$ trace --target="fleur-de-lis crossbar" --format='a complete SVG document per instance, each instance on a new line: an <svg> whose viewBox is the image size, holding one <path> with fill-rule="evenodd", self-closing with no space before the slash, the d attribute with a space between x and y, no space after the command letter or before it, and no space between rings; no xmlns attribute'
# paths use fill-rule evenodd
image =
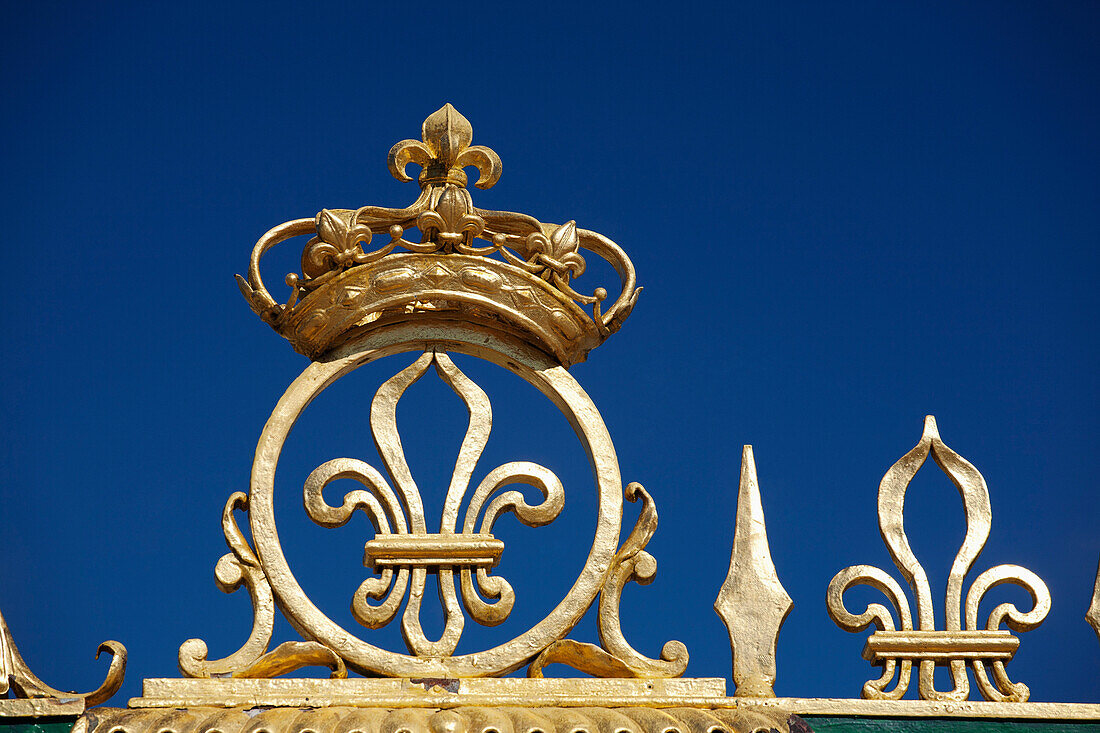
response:
<svg viewBox="0 0 1100 733"><path fill-rule="evenodd" d="M309 517L320 526L339 527L347 523L357 509L364 511L376 529L376 537L365 543L364 564L379 575L365 580L354 594L351 607L354 617L367 628L382 628L394 619L407 591L409 598L402 619L402 632L410 653L427 657L447 657L455 651L465 623L458 597L469 614L480 624L493 627L508 618L516 596L506 579L489 573L498 562L505 545L491 534L496 519L510 511L527 526L540 527L555 520L564 506L564 488L555 474L545 467L526 461L509 462L491 470L473 491L460 528L459 515L474 469L488 441L492 423L490 402L486 394L456 366L446 353L427 350L411 365L381 385L372 401L370 419L372 435L394 487L372 465L356 459L336 458L317 467L305 481L304 504ZM469 422L446 494L439 533L428 533L422 498L408 466L396 426L396 406L407 389L426 374L433 363L440 378L463 400L469 412ZM436 573L445 620L442 636L434 642L427 638L419 620L427 577ZM366 487L348 492L339 506L328 505L323 496L324 487L338 479L354 479ZM519 483L534 486L545 499L536 505L529 505L521 492L514 490L497 493L502 487ZM455 573L459 576L460 592L456 592Z"/></svg>
<svg viewBox="0 0 1100 733"><path fill-rule="evenodd" d="M963 581L988 539L991 525L991 506L986 482L976 468L942 442L934 417L927 416L921 441L888 470L879 486L878 505L880 532L894 561L914 592L917 608L916 627L906 595L895 579L879 568L866 565L848 567L832 578L827 591L827 610L834 621L847 631L859 632L874 624L877 629L867 640L862 656L875 665L883 667L882 677L865 683L862 693L866 699L901 699L908 689L913 663L919 664L919 697L932 700L966 700L970 694L966 666L969 661L982 696L991 701L1026 701L1031 693L1025 684L1010 681L1004 666L1014 655L1020 640L1007 630L1000 629L1002 622L1017 633L1034 629L1046 618L1052 600L1044 582L1028 569L1013 565L998 565L977 575L963 599ZM937 630L930 586L926 572L912 551L903 526L905 490L930 455L956 486L964 503L968 529L948 575L944 612L945 629ZM1009 602L998 605L991 612L984 629L978 625L978 608L989 589L1010 582L1027 589L1034 604L1025 613ZM898 625L888 608L872 602L862 614L852 614L844 605L843 594L849 587L863 584L883 591L898 613ZM946 691L936 690L933 677L936 666L949 666L954 688ZM893 689L886 690L897 670L898 680ZM992 682L986 667L992 667Z"/></svg>

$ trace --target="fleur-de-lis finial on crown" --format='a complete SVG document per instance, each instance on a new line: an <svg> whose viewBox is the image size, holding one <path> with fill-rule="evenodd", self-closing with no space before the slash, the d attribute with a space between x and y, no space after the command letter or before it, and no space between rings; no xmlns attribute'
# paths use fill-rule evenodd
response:
<svg viewBox="0 0 1100 733"><path fill-rule="evenodd" d="M412 162L422 167L419 179L421 187L449 184L465 187L468 179L463 168L470 166L479 169L480 177L475 186L481 189L491 188L499 179L502 171L502 164L498 155L488 147L471 145L473 130L468 120L448 103L424 120L422 127L422 141L407 139L395 144L388 154L388 163L391 174L400 181L407 182L413 180L406 172L407 165Z"/></svg>

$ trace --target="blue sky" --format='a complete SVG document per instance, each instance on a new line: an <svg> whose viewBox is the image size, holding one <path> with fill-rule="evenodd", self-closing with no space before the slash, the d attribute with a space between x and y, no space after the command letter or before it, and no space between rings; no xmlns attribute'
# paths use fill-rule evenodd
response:
<svg viewBox="0 0 1100 733"><path fill-rule="evenodd" d="M632 257L645 290L623 329L572 371L604 412L626 480L640 480L655 497L662 521L649 549L660 562L656 583L624 593L624 631L638 649L654 656L669 637L687 643L691 676L730 676L726 632L711 607L728 566L741 444L754 444L774 561L795 606L779 640L779 695L852 698L876 672L859 657L864 637L840 631L824 613L825 586L839 568L867 562L896 573L876 531L875 496L882 473L919 440L923 415L936 414L944 440L984 472L992 496L993 533L971 576L997 563L1019 563L1046 579L1054 604L1045 625L1026 635L1008 674L1032 687L1033 699L1100 701L1100 644L1084 620L1100 553L1096 491L1098 315L1100 10L1094 3L831 3L534 5L196 4L7 4L3 11L3 185L6 359L0 360L1 608L29 664L54 687L93 689L106 669L91 656L101 639L118 638L131 650L127 682L115 705L139 693L141 678L174 676L178 644L197 635L220 657L238 648L251 626L246 594L223 595L213 586L212 565L225 552L218 520L227 495L246 488L254 443L276 399L307 363L247 309L231 276L245 271L253 242L272 225L332 208L411 203L416 186L391 179L384 154L448 100L474 124L474 140L501 154L504 176L474 203L594 229L618 241ZM553 605L579 571L592 527L591 474L562 417L518 379L467 360L459 363L490 392L498 428L485 459L532 459L553 468L566 484L568 517L538 531L510 524L502 567L518 594L514 625L466 632L460 652L499 642ZM345 454L376 462L365 413L375 387L413 357L385 360L339 383L296 429L278 478L288 558L317 604L344 622L370 528L360 520L336 531L314 527L300 514L300 482L317 463ZM956 491L930 462L911 487L905 524L941 607L943 580L966 527ZM411 390L398 418L421 486L444 485L464 426L462 406L428 379ZM274 283L295 264L290 253L270 266ZM581 280L590 291L608 275L595 268ZM394 632L368 637L400 649ZM595 634L590 619L577 627L577 639Z"/></svg>

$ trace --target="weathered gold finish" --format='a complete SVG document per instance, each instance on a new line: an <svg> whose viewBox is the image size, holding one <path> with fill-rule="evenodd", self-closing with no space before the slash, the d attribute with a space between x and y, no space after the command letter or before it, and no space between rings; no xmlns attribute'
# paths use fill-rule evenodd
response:
<svg viewBox="0 0 1100 733"><path fill-rule="evenodd" d="M725 623L729 632L733 662L733 679L738 697L775 697L774 686L776 675L776 648L779 631L793 607L793 602L781 584L770 554L752 446L744 445L742 458L734 539L728 574L714 605L715 610Z"/></svg>
<svg viewBox="0 0 1100 733"><path fill-rule="evenodd" d="M640 706L611 708L598 705L575 707L556 706L520 707L490 703L447 708L429 707L402 707L395 709L380 707L281 707L259 710L245 706L229 708L208 707L183 710L122 710L98 709L85 715L73 729L73 733L187 733L264 731L268 733L345 733L349 731L400 731L408 733L736 733L788 733L790 714L783 710L667 708L662 709Z"/></svg>
<svg viewBox="0 0 1100 733"><path fill-rule="evenodd" d="M881 665L888 659L908 659L913 660L930 659L946 663L961 655L969 659L996 660L1009 661L1015 653L1019 645L1019 639L1008 632L995 631L878 631L868 638L866 645L866 655L873 664Z"/></svg>
<svg viewBox="0 0 1100 733"><path fill-rule="evenodd" d="M666 642L658 660L648 658L638 652L626 641L621 629L619 614L621 592L627 582L633 581L643 585L651 583L655 577L657 565L654 557L644 550L657 528L658 518L656 506L652 498L639 483L633 482L626 487L625 494L629 502L642 501L642 507L634 528L615 556L601 590L597 621L597 630L601 645L607 652L621 660L637 677L652 678L680 677L684 672L690 658L685 645L678 641Z"/></svg>
<svg viewBox="0 0 1100 733"><path fill-rule="evenodd" d="M637 652L625 639L622 633L619 615L621 592L627 582L632 580L643 585L653 582L656 572L656 559L643 549L656 531L658 516L653 499L638 482L628 484L625 491L627 499L633 502L641 499L642 507L633 531L616 554L602 585L597 618L597 630L601 646L565 639L554 642L529 666L528 677L541 678L544 666L553 663L562 663L591 675L609 677L665 678L678 677L685 672L689 657L687 649L680 641L670 641L664 645L659 659L651 659Z"/></svg>
<svg viewBox="0 0 1100 733"><path fill-rule="evenodd" d="M274 627L274 602L270 586L257 558L234 520L234 511L248 511L248 496L242 492L236 492L230 496L223 513L222 523L224 535L231 552L220 559L215 568L216 583L223 592L232 593L245 584L249 589L254 613L253 630L242 648L222 660L209 661L207 644L199 639L190 639L180 646L178 661L179 671L190 677L232 676L247 677L281 674L312 665L328 666L335 678L346 677L346 668L342 660L328 648L311 642L288 642L267 653Z"/></svg>
<svg viewBox="0 0 1100 733"><path fill-rule="evenodd" d="M409 162L421 166L420 196L403 210L369 205L355 210L323 210L313 219L296 219L269 230L255 245L247 278L238 276L238 284L253 310L304 354L315 359L360 333L430 313L455 318L511 333L549 353L565 366L584 360L588 352L620 327L639 295L632 262L613 241L568 222L562 225L547 224L523 214L474 208L463 168L476 167L481 174L476 186L487 190L501 177L501 159L489 148L472 145L472 126L449 103L423 121L422 141L406 140L395 145L389 155L389 169L397 180L412 181L405 171ZM301 256L302 274L292 273L285 278L291 290L285 303L277 303L265 287L259 269L262 256L273 246L293 236L312 235ZM599 286L588 296L575 291L570 280L585 273L584 249L610 262L621 278L621 292L609 309L602 310L609 291ZM368 248L376 234L388 235L389 241L373 250ZM420 230L419 243L403 238L409 226ZM591 317L579 306L592 305ZM393 254L400 248L411 254Z"/></svg>
<svg viewBox="0 0 1100 733"><path fill-rule="evenodd" d="M272 230L254 248L248 279L237 278L252 308L314 361L287 390L264 427L255 456L249 493L232 495L223 515L223 529L231 552L220 560L215 575L223 592L248 587L254 606L253 631L241 649L222 660L208 661L205 642L190 639L180 648L179 667L187 677L266 677L308 664L327 664L338 678L351 669L367 675L455 679L504 675L534 661L528 674L539 678L546 663L565 663L592 674L652 679L682 676L689 656L680 642L666 643L658 660L643 656L624 639L619 621L620 593L627 582L650 583L657 563L644 549L658 522L653 500L638 483L623 487L613 445L595 406L566 370L620 326L638 297L632 264L617 245L572 223L545 225L528 216L473 208L463 168L480 170L479 187L488 188L500 177L500 160L490 149L472 145L471 125L448 104L424 121L421 141L405 140L390 150L389 169L401 181L409 162L421 165L421 197L407 209L324 210L313 220L294 220ZM490 360L528 381L561 408L592 460L598 499L596 531L592 547L574 586L547 616L525 632L495 648L454 656L467 618L491 627L508 619L517 596L508 580L495 572L506 548L492 533L496 521L509 512L530 528L552 523L564 508L565 488L552 470L527 461L507 462L471 483L493 426L489 396L451 361L454 353ZM413 352L417 358L378 388L370 408L370 428L387 476L366 461L345 457L325 461L307 477L302 491L306 514L321 527L340 528L361 510L374 525L375 535L364 542L364 566L372 572L351 595L352 617L368 630L386 626L399 617L407 654L384 649L339 625L310 601L291 571L279 541L274 518L274 477L281 449L297 418L318 394L342 376L378 358ZM465 405L470 419L456 459L437 531L429 531L422 497L405 457L396 421L397 406L405 392L432 369ZM294 235L314 234L302 254L302 273L288 276L291 296L282 306L268 295L259 273L259 260L271 246ZM606 289L582 296L569 283L586 269L582 248L605 258L620 274L623 292L605 313ZM434 574L445 621L439 638L429 639L419 621L429 576ZM599 647L564 638L598 598ZM305 639L268 653L276 605ZM624 496L643 505L634 530L619 547ZM324 496L326 486L343 478L362 484L333 505ZM233 519L237 509L248 513L253 545L246 540ZM531 504L521 491L503 489L514 484L528 485L542 496ZM370 252L367 246L378 232L389 232L389 243ZM409 225L421 230L419 243L402 239ZM579 306L593 305L591 318Z"/></svg>
<svg viewBox="0 0 1100 733"><path fill-rule="evenodd" d="M1094 587L1092 599L1089 609L1086 614L1086 619L1093 628L1096 633L1099 641L1100 639L1100 563L1098 563L1097 575Z"/></svg>
<svg viewBox="0 0 1100 733"><path fill-rule="evenodd" d="M292 672L307 666L328 666L331 671L330 679L342 679L347 677L346 667L342 659L331 650L313 642L291 642L282 643L272 651L262 655L250 664L233 671L231 676L239 678L268 678Z"/></svg>
<svg viewBox="0 0 1100 733"><path fill-rule="evenodd" d="M638 653L622 634L619 606L627 582L650 583L657 562L645 549L659 522L654 500L639 483L623 484L612 440L595 405L566 369L620 326L637 297L632 264L616 245L573 224L547 225L522 215L476 209L471 203L464 167L477 167L483 189L500 178L500 160L490 149L473 145L469 124L449 104L424 121L421 141L405 140L390 150L390 170L404 181L408 162L420 164L421 197L407 209L322 210L315 220L289 221L260 238L241 288L255 312L313 360L277 402L257 445L248 493L232 494L221 520L229 552L216 565L217 586L228 593L246 586L254 604L253 630L239 651L210 662L204 642L189 639L179 650L184 679L149 679L128 713L84 716L80 733L124 733L259 730L281 733L358 730L446 733L609 733L790 730L797 714L1067 718L1100 718L1100 706L1020 706L1028 688L1008 681L1003 668L1020 642L1000 622L1017 631L1039 624L1050 605L1043 582L1022 568L999 566L978 576L967 595L963 628L961 582L989 533L989 495L978 471L944 446L930 417L921 443L887 473L880 488L880 524L889 549L916 592L920 624L916 630L902 588L880 569L860 566L840 572L829 587L829 614L851 631L877 624L863 654L887 673L865 686L863 701L774 698L776 642L792 604L771 560L752 448L744 446L731 568L714 607L729 629L737 697L725 697L725 679L681 679L689 658L683 643L668 641L657 659ZM455 355L488 360L529 382L562 411L588 454L595 478L597 514L591 548L571 589L539 622L496 647L455 655L467 618L490 627L508 619L518 595L502 572L513 549L492 534L505 513L532 529L554 522L565 507L565 486L549 468L525 460L509 461L476 478L493 425L489 395L458 367ZM301 504L313 523L341 529L361 510L375 530L363 543L365 578L349 595L353 619L369 631L399 620L407 654L374 645L368 634L342 627L308 598L285 558L275 524L275 475L286 437L309 404L338 379L379 359L403 354L412 359L375 391L368 420L382 466L347 456L324 461L307 476ZM929 454L956 483L967 507L969 530L949 581L947 629L934 629L927 579L908 546L900 520L905 489ZM432 370L465 405L468 417L437 526L433 527L405 454L395 415L401 398ZM285 305L274 302L259 277L259 260L272 245L298 234L311 234ZM581 248L597 253L616 267L624 290L610 310L600 312L607 291L581 296L569 282L585 270ZM1032 592L1036 607L1024 614L1008 603L995 608L985 630L976 629L977 606L989 587L1016 581ZM878 603L857 617L843 608L843 591L857 583L875 584L895 600L900 624ZM419 620L431 574L443 609L443 633L429 639ZM276 606L305 640L269 649ZM598 645L571 640L568 633L595 604ZM332 679L270 679L306 665L328 665ZM967 703L965 663L972 664L983 694L999 703ZM957 688L946 694L931 689L935 665L950 666ZM901 702L914 662L920 671L922 701ZM551 664L566 664L595 678L545 679ZM622 539L623 499L641 504L633 529ZM348 478L360 484L335 501L324 493L331 483ZM372 236L385 230L390 243L368 252ZM251 540L236 525L238 510L247 514ZM409 225L420 229L419 243L402 238ZM899 683L888 693L883 689L900 666ZM527 665L527 678L503 677ZM995 688L983 665L993 665ZM348 669L367 677L347 679Z"/></svg>
<svg viewBox="0 0 1100 733"><path fill-rule="evenodd" d="M537 713L544 708L600 709L647 708L675 714L678 709L704 711L737 710L806 715L886 717L927 717L1074 720L1100 720L1100 703L1062 703L856 699L759 698L725 697L723 679L678 679L656 680L575 678L537 679L503 678L465 679L353 679L341 680L287 679L179 680L149 679L144 682L143 697L130 700L132 720L154 720L157 714L179 708L197 709L250 707L295 708L331 706L365 709L469 709L473 707L505 707Z"/></svg>
<svg viewBox="0 0 1100 733"><path fill-rule="evenodd" d="M311 518L322 526L337 527L347 523L356 507L366 512L378 529L378 537L365 545L365 565L381 571L381 578L371 578L363 582L352 601L353 614L367 628L383 627L394 618L407 586L410 598L402 619L402 630L409 649L416 657L450 657L458 642L464 625L455 584L457 572L462 603L475 621L494 626L508 618L515 596L507 580L487 573L496 564L504 545L490 533L499 516L510 511L527 526L538 527L554 521L564 505L564 490L558 478L546 468L529 462L510 462L490 471L470 497L460 535L456 534L459 515L475 466L490 436L492 414L488 396L441 351L426 351L409 367L381 386L371 406L371 429L385 465L396 486L396 493L376 469L360 461L344 458L321 464L305 482L305 506ZM396 423L396 407L406 389L426 374L434 363L436 373L466 404L470 419L444 505L439 535L427 532L423 502L405 459ZM437 575L445 613L445 628L439 641L427 639L418 620L428 571ZM339 508L326 504L321 493L330 482L340 478L352 478L367 488L348 493ZM517 483L528 484L542 493L544 501L530 506L516 490L494 496L501 487ZM325 624L321 618L288 610L292 617L312 632ZM257 543L279 553L267 532L253 527ZM254 495L263 496L267 507L268 485L266 481L253 487ZM359 655L360 664L369 669L370 655ZM286 591L297 594L288 583ZM367 599L382 601L377 606Z"/></svg>
<svg viewBox="0 0 1100 733"><path fill-rule="evenodd" d="M230 707L246 704L269 706L339 705L359 707L452 707L460 705L589 706L648 704L648 700L663 701L656 706L693 705L694 701L723 699L725 680L717 678L655 679L602 678L506 678L350 678L342 680L325 680L294 678L270 679L145 679L142 698L131 699L131 708L154 708L194 706L213 706Z"/></svg>
<svg viewBox="0 0 1100 733"><path fill-rule="evenodd" d="M865 700L775 698L777 636L793 606L771 559L752 447L744 445L730 569L714 606L730 632L736 697L726 697L724 679L680 679L689 659L685 646L671 640L654 660L633 649L622 634L619 607L625 584L652 582L657 562L645 549L659 522L654 500L638 482L623 486L613 444L595 404L566 370L618 328L637 298L632 264L615 244L572 223L548 226L526 216L473 208L464 168L479 169L478 187L489 188L500 178L501 162L491 149L473 145L469 123L448 104L424 121L421 141L403 140L389 152L390 171L406 182L408 162L420 165L421 197L407 209L322 210L315 220L295 220L272 230L257 244L242 291L255 311L313 361L280 398L259 439L248 493L234 492L223 509L222 526L229 552L215 566L216 583L225 593L247 587L253 604L253 629L239 651L210 661L206 644L194 638L181 645L178 664L186 679L150 679L128 710L85 711L73 733L653 733L802 733L810 729L798 715L1077 720L1100 720L1100 705L1028 703L1028 687L1009 681L1004 670L1020 643L1011 632L1035 628L1050 609L1050 594L1040 578L1019 566L999 565L977 576L963 601L962 582L988 537L991 521L988 491L980 473L943 443L930 416L919 444L888 471L879 488L879 526L891 555L916 594L918 628L901 585L879 568L855 565L838 573L829 585L827 603L832 619L851 632L877 625L862 654L884 674L864 686ZM508 619L517 595L500 571L506 545L492 531L505 513L532 529L554 522L565 507L565 486L549 468L526 461L509 461L474 479L493 424L490 397L454 363L453 354L485 359L525 379L559 407L587 452L596 479L597 517L592 547L571 590L540 622L497 647L454 657L467 616L488 627ZM386 475L364 460L344 457L324 461L304 481L301 504L312 521L326 528L342 528L361 510L375 530L362 549L367 576L350 595L351 615L368 630L400 620L408 655L381 648L338 625L306 596L287 563L274 522L274 476L287 436L310 402L342 376L377 359L412 353L414 361L378 387L370 407L370 428ZM466 406L469 417L435 532L405 454L395 419L399 401L431 369ZM901 515L907 486L930 454L956 485L966 507L968 532L948 577L946 629L935 629L929 583L905 536ZM48 687L27 670L0 616L0 693L14 692L23 699L0 700L0 716L74 714L111 696L121 684L126 655L117 641L100 645L113 656L106 682L95 692L72 696ZM280 240L315 233L302 254L302 273L286 277L292 293L283 306L274 302L258 276L261 255ZM620 273L623 292L604 314L605 289L581 296L569 283L586 269L581 247L606 258ZM1007 603L993 609L984 630L977 627L978 607L989 588L1011 581L1030 591L1034 606L1026 613ZM898 620L880 603L855 616L843 604L843 593L857 583L879 588L894 602ZM439 639L427 638L419 616L433 574L445 617ZM270 649L276 606L305 638ZM595 603L599 645L566 638ZM330 679L271 679L311 664L330 668ZM331 483L347 478L361 484L333 505L324 494ZM624 499L641 504L635 526L621 543ZM562 663L595 678L546 679L544 669ZM949 666L956 688L945 693L933 688L935 666ZM914 662L919 666L921 700L903 701ZM986 702L968 702L967 663L971 665ZM1100 568L1088 618L1100 636ZM371 252L364 249L383 230L391 242ZM409 225L420 228L419 244L402 238ZM248 516L251 541L237 523L237 511ZM526 679L501 677L528 665ZM368 677L348 679L349 668Z"/></svg>
<svg viewBox="0 0 1100 733"><path fill-rule="evenodd" d="M309 515L321 525L337 527L347 522L355 508L362 508L378 525L382 544L394 537L407 546L425 537L422 555L434 557L445 614L444 635L437 641L427 639L418 622L427 570L422 559L382 570L381 578L367 578L352 600L355 617L368 628L378 628L394 618L407 588L411 588L401 627L412 656L381 650L340 628L310 604L286 566L273 527L271 494L278 449L299 413L319 391L344 373L375 359L409 347L410 332L400 328L366 337L377 349L354 343L345 348L347 355L311 365L282 398L260 440L253 478L251 517L253 533L281 606L299 630L338 653L355 669L394 676L468 677L501 674L521 666L555 641L561 640L594 600L601 594L599 621L603 646L642 676L678 676L686 666L687 653L679 643L667 644L661 660L650 660L632 650L622 637L617 621L619 592L628 579L650 580L656 564L642 549L656 527L656 512L648 495L636 483L626 487L626 497L643 499L643 510L633 533L620 551L612 555L622 512L618 473L610 441L594 407L563 367L553 366L539 352L489 339L477 329L466 332L451 323L429 328L427 324L416 327L414 335L429 342L451 341L453 349L493 360L531 382L561 405L592 454L601 496L596 538L584 570L565 600L546 619L522 636L496 649L458 657L450 657L464 625L458 601L477 622L491 625L506 619L516 595L505 579L488 574L488 562L478 569L463 565L467 552L442 558L439 535L427 534L420 495L406 465L394 420L397 402L405 390L434 364L439 375L467 404L471 419L444 507L441 531L461 543L482 542L488 560L499 546L489 533L498 516L511 510L523 523L536 527L554 520L564 504L564 490L556 476L543 467L526 462L509 463L490 472L474 492L466 511L462 534L453 534L469 480L491 430L491 406L486 395L442 351L424 351L414 364L380 387L372 405L371 426L387 470L398 486L396 494L377 471L361 461L340 458L322 465L306 480L305 503ZM370 490L349 492L339 507L331 507L320 498L323 487L336 478L355 478ZM543 494L544 502L530 506L518 492L493 493L511 482L529 483ZM474 335L492 348L461 343ZM367 546L368 563L378 546Z"/></svg>
<svg viewBox="0 0 1100 733"><path fill-rule="evenodd" d="M917 602L918 626L915 630L908 601L898 582L879 568L864 565L845 568L832 579L827 592L827 610L835 622L848 631L859 632L874 624L878 630L869 637L862 656L883 669L882 676L863 685L863 697L875 699L899 699L907 692L913 662L919 663L919 694L926 700L966 700L970 690L965 665L969 662L984 698L998 702L1024 702L1031 693L1025 684L1011 682L1004 669L1019 643L1017 638L999 628L1002 622L1018 633L1036 628L1047 615L1051 601L1047 586L1033 572L1014 565L999 565L978 575L963 600L961 584L987 540L991 524L991 510L987 485L978 470L941 441L934 417L927 416L921 441L886 472L879 489L878 510L881 534L894 561L913 589ZM903 526L903 510L906 488L930 454L956 486L964 503L968 530L948 576L945 612L946 630L936 630L930 586L924 569L913 554ZM988 590L1003 583L1017 583L1030 593L1034 606L1025 613L1008 602L997 606L990 614L985 630L978 629L978 607ZM880 604L871 604L862 614L851 614L843 604L843 592L859 583L875 587L889 598L897 611L901 628L897 631L891 612ZM934 689L933 672L937 665L949 666L955 688L946 692ZM897 669L898 681L893 689L886 690ZM992 666L994 682L990 681L985 665Z"/></svg>
<svg viewBox="0 0 1100 733"><path fill-rule="evenodd" d="M95 656L105 652L112 657L105 680L96 690L87 693L65 692L44 684L26 665L16 645L4 618L0 613L0 717L58 715L84 711L85 707L100 704L116 693L122 684L125 672L127 653L125 647L117 641L106 641L100 644ZM14 695L14 699L6 698L9 693Z"/></svg>

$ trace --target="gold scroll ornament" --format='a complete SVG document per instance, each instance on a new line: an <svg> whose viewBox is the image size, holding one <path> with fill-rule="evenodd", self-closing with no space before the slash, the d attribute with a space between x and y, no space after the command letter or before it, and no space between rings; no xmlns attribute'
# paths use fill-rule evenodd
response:
<svg viewBox="0 0 1100 733"><path fill-rule="evenodd" d="M106 678L96 690L86 693L68 692L56 689L46 684L33 673L22 658L4 618L0 613L0 718L12 717L60 715L83 712L84 708L102 703L115 694L121 686L125 673L127 654L125 647L117 641L104 641L99 647L95 655L97 659L104 652L110 655L111 659ZM13 694L12 700L7 697L8 693Z"/></svg>
<svg viewBox="0 0 1100 733"><path fill-rule="evenodd" d="M507 512L533 528L554 520L564 505L564 489L552 471L531 462L510 462L488 472L465 501L478 459L489 437L492 409L484 392L458 369L446 351L428 350L379 389L372 403L371 427L386 469L397 489L369 464L349 457L329 460L310 473L303 490L306 513L322 527L343 527L357 510L365 512L378 531L365 545L365 564L379 575L365 579L352 597L353 616L366 628L379 628L393 621L407 595L401 626L410 655L380 649L335 624L309 601L291 572L274 531L273 478L280 447L303 408L333 379L408 343L402 330L386 332L395 341L389 349L348 345L347 355L311 365L285 394L261 436L250 495L234 494L222 520L231 552L219 562L218 579L223 591L249 586L256 610L253 635L241 650L222 661L207 661L205 643L191 639L180 648L180 668L187 676L259 676L255 667L270 643L274 598L298 629L304 629L315 655L302 663L329 663L322 650L328 650L351 668L374 674L414 677L462 677L501 674L523 665L551 646L532 673L538 675L545 664L561 662L592 671L592 654L562 656L556 646L599 595L599 627L604 649L631 676L679 676L687 665L687 651L678 642L667 644L660 660L651 660L634 651L622 636L617 618L621 588L631 579L647 583L655 573L655 560L643 550L658 521L651 497L636 483L625 487L626 499L642 501L642 511L634 531L619 550L615 550L622 513L622 489L609 437L594 407L563 367L549 365L534 352L480 349L456 341L461 332L450 324L433 329L422 323L415 328L419 335L447 336L453 350L483 356L512 369L559 402L591 454L600 493L596 538L582 573L562 603L530 631L499 647L474 654L451 656L464 628L463 608L479 624L494 625L507 618L516 597L509 581L491 572L506 548L491 534L494 523ZM395 421L396 405L404 391L432 367L466 404L471 417L444 505L441 532L428 533L420 495L404 457ZM419 617L428 574L436 574L446 623L441 638L429 639L421 628ZM344 477L362 484L333 505L322 497L325 486ZM259 554L251 551L232 518L234 509L247 509ZM500 491L510 484L527 484L543 495L541 502L529 503L520 491ZM541 368L521 368L526 358L539 359ZM461 526L457 525L459 506L467 506Z"/></svg>
<svg viewBox="0 0 1100 733"><path fill-rule="evenodd" d="M915 594L917 606L916 628L905 593L892 577L877 567L862 565L845 568L832 579L827 590L827 610L834 621L845 630L859 632L874 624L878 630L868 638L862 656L884 670L882 676L863 685L863 697L873 699L900 699L907 691L914 662L919 666L919 697L929 700L966 700L970 694L966 666L969 662L982 695L990 701L1023 702L1029 698L1028 686L1010 681L1004 668L1019 646L1019 638L1000 628L1002 623L1018 633L1036 628L1048 614L1052 600L1044 582L1032 572L1016 565L998 565L978 575L963 599L963 581L988 539L991 525L991 505L985 480L975 467L944 444L940 437L934 417L927 416L921 441L887 471L879 487L878 512L881 534L894 561ZM926 572L914 555L903 527L904 497L909 484L929 455L954 483L963 501L968 529L948 575L945 605L946 629L937 630L931 592ZM992 609L984 629L978 626L978 608L989 589L1010 582L1027 589L1034 605L1025 613L1009 602ZM884 592L899 616L897 625L887 607L871 603L862 614L853 614L844 606L843 595L848 588L862 583ZM945 691L935 689L933 675L936 666L948 666L955 687ZM891 689L886 689L897 671L897 684ZM987 666L992 668L992 681Z"/></svg>

